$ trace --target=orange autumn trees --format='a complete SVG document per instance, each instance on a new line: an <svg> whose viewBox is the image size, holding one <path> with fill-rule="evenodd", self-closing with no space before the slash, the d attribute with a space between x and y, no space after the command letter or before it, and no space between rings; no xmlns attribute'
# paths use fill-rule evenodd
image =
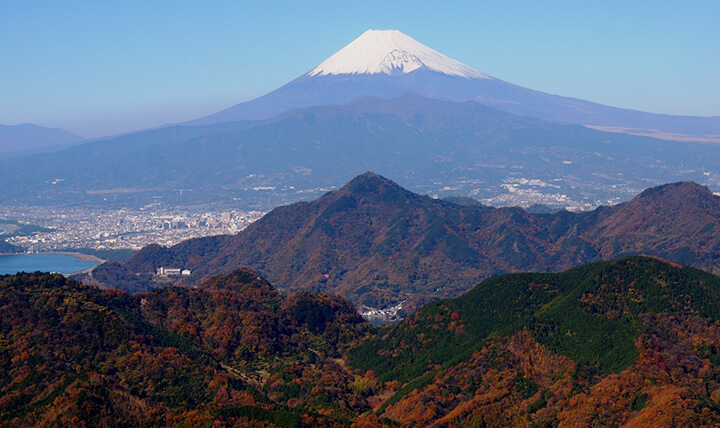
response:
<svg viewBox="0 0 720 428"><path fill-rule="evenodd" d="M85 286L58 275L38 273L0 276L0 423L10 426L75 425L145 425L336 426L633 426L717 426L720 416L720 277L651 258L632 257L584 266L559 274L515 274L486 280L464 296L428 304L399 324L375 330L362 319L346 299L311 291L282 297L268 282L249 269L215 277L197 288L171 287L135 295Z"/></svg>
<svg viewBox="0 0 720 428"><path fill-rule="evenodd" d="M355 398L349 384L354 375L331 360L344 346L330 340L357 340L370 332L370 326L359 318L348 303L322 294L308 294L310 307L329 308L334 317L311 331L302 323L293 319L285 305L285 300L264 280L252 272L243 270L213 280L199 288L170 288L133 296L114 290L102 291L56 275L38 273L0 276L0 419L3 425L26 426L49 424L153 425L204 424L218 420L229 424L294 426L301 422L332 427L334 416L347 418L368 408L364 397ZM305 367L287 379L315 389L314 402L289 402L291 397L271 392L264 382L279 371Z"/></svg>

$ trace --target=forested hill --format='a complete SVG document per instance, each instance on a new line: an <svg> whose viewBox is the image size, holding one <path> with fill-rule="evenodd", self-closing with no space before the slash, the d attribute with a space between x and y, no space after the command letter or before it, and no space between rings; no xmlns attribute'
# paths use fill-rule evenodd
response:
<svg viewBox="0 0 720 428"><path fill-rule="evenodd" d="M709 273L653 258L636 256L581 266L562 273L510 274L485 280L463 296L429 303L399 324L376 331L361 319L346 300L322 293L303 292L284 297L256 273L244 269L213 278L196 288L171 287L130 295L116 290L104 291L55 275L40 273L0 276L0 426L211 426L214 422L230 426L287 427L312 426L591 426L718 426L720 419L720 280Z"/></svg>
<svg viewBox="0 0 720 428"><path fill-rule="evenodd" d="M290 290L325 290L348 297L353 303L379 307L396 304L407 299L422 300L456 296L466 291L480 279L501 273L525 271L559 271L584 263L633 254L650 254L720 273L720 200L707 189L692 182L675 183L646 190L630 202L579 214L563 211L551 214L531 214L519 208L496 208L453 203L415 194L379 175L367 173L355 178L342 188L311 202L279 207L237 235L193 239L167 249L156 245L146 247L121 265L99 267L93 274L94 280L108 286L138 290L154 286L152 275L159 266L172 266L193 270L188 282L195 284L217 273L227 272L240 267L249 267L259 272L280 288Z"/></svg>
<svg viewBox="0 0 720 428"><path fill-rule="evenodd" d="M366 335L371 328L344 299L317 293L304 293L283 298L266 281L250 271L242 270L213 279L199 288L170 288L131 296L116 290L102 291L55 274L38 273L0 276L0 426L204 426L217 421L232 426L298 426L301 422L306 425L330 426L369 409L366 399L354 396L350 385L353 378L334 361L350 343ZM297 410L286 405L291 398ZM317 411L326 407L330 410L320 415ZM309 393L314 387L318 397Z"/></svg>
<svg viewBox="0 0 720 428"><path fill-rule="evenodd" d="M349 351L350 362L357 370L372 368L379 381L398 381L403 387L379 408L378 414L416 426L454 426L463 425L484 426L718 426L720 416L720 278L704 272L652 258L632 257L582 266L560 274L513 274L487 279L460 298L431 302L402 322Z"/></svg>

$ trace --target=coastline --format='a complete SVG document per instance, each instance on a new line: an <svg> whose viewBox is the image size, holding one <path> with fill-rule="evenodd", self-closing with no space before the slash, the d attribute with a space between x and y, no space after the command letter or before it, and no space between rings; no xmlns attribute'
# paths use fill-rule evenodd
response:
<svg viewBox="0 0 720 428"><path fill-rule="evenodd" d="M48 254L64 255L71 256L76 258L80 261L89 261L96 262L100 264L106 262L106 260L101 259L95 256L81 253L74 252L54 251L50 251L48 252L26 253L0 253L0 256L26 255L31 255L35 254L39 255Z"/></svg>
<svg viewBox="0 0 720 428"><path fill-rule="evenodd" d="M96 262L100 264L106 262L106 260L101 259L95 256L81 253L74 252L54 251L49 252L33 253L34 254L53 254L66 255L74 257L82 261L91 261Z"/></svg>
<svg viewBox="0 0 720 428"><path fill-rule="evenodd" d="M107 261L92 255L69 251L48 251L50 252L26 253L0 253L0 256L16 256L39 255L61 255L73 257L80 262L92 262L96 264L92 267L68 273L64 273L63 275L68 276L82 274L87 274L99 265Z"/></svg>

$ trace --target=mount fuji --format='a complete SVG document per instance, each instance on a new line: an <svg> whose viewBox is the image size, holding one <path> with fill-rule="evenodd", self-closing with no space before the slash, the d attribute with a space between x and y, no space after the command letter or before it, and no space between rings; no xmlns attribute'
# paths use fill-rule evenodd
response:
<svg viewBox="0 0 720 428"><path fill-rule="evenodd" d="M209 116L185 123L189 125L203 125L225 122L266 119L290 109L321 105L344 104L360 97L370 96L389 99L412 93L428 98L449 101L473 101L518 115L569 124L580 124L603 130L616 131L667 139L720 142L720 117L699 117L662 115L606 106L588 101L549 94L518 86L485 74L429 48L397 30L369 30L310 71L278 89L256 99L239 104Z"/></svg>
<svg viewBox="0 0 720 428"><path fill-rule="evenodd" d="M261 209L318 196L369 170L396 179L415 192L439 196L474 196L496 205L541 203L555 207L586 209L623 200L650 185L692 180L716 189L720 182L720 145L701 142L720 138L720 118L670 117L619 109L543 93L506 83L450 58L397 31L368 31L324 62L278 90L190 124L173 125L85 143L55 153L0 160L0 203L46 205L143 206L160 202L176 206L212 203L239 204L248 209ZM657 134L690 140L682 144L623 133L601 132L578 124Z"/></svg>

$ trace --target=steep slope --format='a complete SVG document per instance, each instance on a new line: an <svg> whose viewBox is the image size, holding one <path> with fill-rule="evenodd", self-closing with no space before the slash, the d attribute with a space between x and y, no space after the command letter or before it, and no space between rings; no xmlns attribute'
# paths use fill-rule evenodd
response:
<svg viewBox="0 0 720 428"><path fill-rule="evenodd" d="M404 300L408 309L426 299L459 295L478 279L505 272L532 271L557 271L588 262L631 254L646 254L677 259L690 259L695 266L718 273L716 260L720 255L720 238L710 226L720 220L720 199L704 188L693 183L677 183L647 190L628 203L579 214L563 211L553 214L531 214L521 209L460 205L415 194L374 173L366 173L354 179L341 189L312 202L279 207L237 235L190 240L169 248L151 246L143 249L125 262L121 267L136 279L136 274L152 274L159 266L174 266L192 269L191 282L246 265L262 273L284 290L328 290L345 296L355 303L375 307L392 306ZM654 213L640 224L631 219L644 213Z"/></svg>
<svg viewBox="0 0 720 428"><path fill-rule="evenodd" d="M495 108L523 116L536 117L553 121L607 127L641 135L653 132L666 138L720 139L720 117L686 117L655 114L605 106L587 101L548 94L517 86L492 77L448 57L418 42L397 30L369 30L309 72L284 86L266 95L189 123L199 125L240 120L254 120L267 118L293 108L302 108L316 105L345 103L362 96L393 98L410 92L429 98L458 101L474 100Z"/></svg>
<svg viewBox="0 0 720 428"><path fill-rule="evenodd" d="M214 237L188 241L166 250L155 246L142 250L122 264L131 272L153 272L158 266L172 264L193 269L195 277L200 278L224 271L231 266L251 266L288 290L308 289L330 290L346 296L356 303L383 307L417 295L457 295L478 278L501 272L530 269L537 265L535 260L548 251L547 241L537 240L534 235L547 235L549 222L538 220L517 208L498 209L460 206L414 194L375 173L366 173L354 179L341 189L310 203L300 203L278 208L234 237Z"/></svg>
<svg viewBox="0 0 720 428"><path fill-rule="evenodd" d="M698 270L648 257L632 257L582 266L559 274L511 274L487 279L462 297L430 303L397 325L380 330L372 330L344 299L320 293L300 293L284 297L253 271L241 270L213 278L197 288L172 287L132 296L116 291L102 291L56 275L38 273L0 276L0 423L4 426L248 426L252 427L347 426L717 426L720 422L720 278Z"/></svg>
<svg viewBox="0 0 720 428"><path fill-rule="evenodd" d="M720 252L720 243L718 239L720 212L720 199L714 196L707 188L691 182L681 182L646 190L629 202L600 213L593 228L584 234L587 239L593 242L604 257L626 253L650 252L685 264L701 266L716 272L714 267L717 263Z"/></svg>
<svg viewBox="0 0 720 428"><path fill-rule="evenodd" d="M349 344L371 331L346 300L314 292L283 298L265 280L244 269L212 280L197 289L171 288L132 297L116 291L105 292L56 275L38 273L0 276L0 397L0 426L153 426L204 425L219 421L230 426L297 426L301 424L333 427L338 421L369 409L365 398L355 397L350 386L353 376L333 362ZM308 394L302 400L292 394L300 385L312 385L323 398ZM297 411L286 404L295 396Z"/></svg>
<svg viewBox="0 0 720 428"><path fill-rule="evenodd" d="M364 343L350 352L350 361L357 368L372 368L379 380L394 379L407 384L379 410L391 419L417 425L472 423L493 426L505 425L522 426L552 425L583 426L591 423L604 425L667 426L680 423L686 426L714 425L720 422L720 410L714 402L720 389L716 376L720 371L720 359L716 348L720 341L720 279L709 274L651 258L635 257L587 265L559 274L515 274L488 279L460 298L430 303L398 325Z"/></svg>

